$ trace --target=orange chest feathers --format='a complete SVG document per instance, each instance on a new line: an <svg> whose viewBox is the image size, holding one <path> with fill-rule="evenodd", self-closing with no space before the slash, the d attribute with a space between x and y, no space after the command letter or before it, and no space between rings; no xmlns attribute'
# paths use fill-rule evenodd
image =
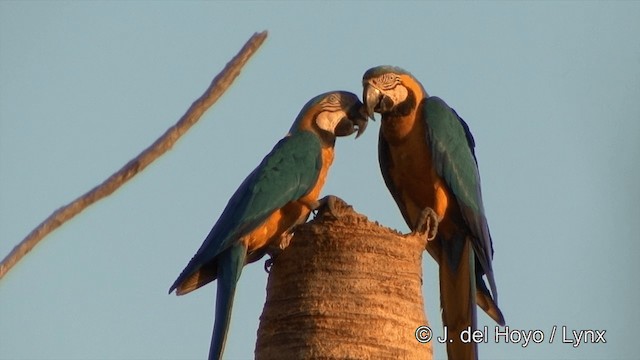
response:
<svg viewBox="0 0 640 360"><path fill-rule="evenodd" d="M401 202L410 227L414 225L423 209L427 207L433 208L440 217L444 217L448 204L448 192L443 180L436 172L433 162L432 152L427 140L427 130L421 112L417 111L404 117L382 118L381 135L388 145L388 164L382 165L387 167L388 180L392 182L396 196Z"/></svg>

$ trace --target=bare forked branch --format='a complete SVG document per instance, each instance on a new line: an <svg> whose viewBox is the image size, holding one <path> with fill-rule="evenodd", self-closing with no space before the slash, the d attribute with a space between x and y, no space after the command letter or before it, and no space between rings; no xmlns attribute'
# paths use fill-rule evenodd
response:
<svg viewBox="0 0 640 360"><path fill-rule="evenodd" d="M181 136L193 125L197 122L205 111L215 103L230 86L239 74L242 68L263 43L267 36L267 31L256 33L248 40L240 51L213 80L202 96L195 101L177 123L170 128L152 144L102 183L66 205L56 210L25 237L0 263L0 279L47 235L92 204L112 193L172 147Z"/></svg>

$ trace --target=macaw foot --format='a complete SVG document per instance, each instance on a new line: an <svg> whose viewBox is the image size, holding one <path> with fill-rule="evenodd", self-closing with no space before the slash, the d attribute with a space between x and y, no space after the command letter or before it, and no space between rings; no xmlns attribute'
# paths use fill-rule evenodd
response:
<svg viewBox="0 0 640 360"><path fill-rule="evenodd" d="M339 212L336 207L336 203L340 199L333 195L328 195L318 200L312 205L312 210L314 213L314 217L318 215L320 211L323 206L335 219L339 218Z"/></svg>
<svg viewBox="0 0 640 360"><path fill-rule="evenodd" d="M419 234L423 235L426 234L428 242L435 239L438 229L438 225L441 220L435 211L431 208L427 206L421 213L419 218L415 225L415 230L411 233L415 234Z"/></svg>
<svg viewBox="0 0 640 360"><path fill-rule="evenodd" d="M278 240L269 245L268 247L267 254L271 257L265 261L264 266L264 270L268 273L270 272L273 265L277 257L285 248L289 246L290 242L293 236L292 228L282 234L278 239Z"/></svg>
<svg viewBox="0 0 640 360"><path fill-rule="evenodd" d="M294 234L293 231L294 226L281 235L276 243L276 248L274 252L272 252L272 255L278 255L283 250L288 247Z"/></svg>

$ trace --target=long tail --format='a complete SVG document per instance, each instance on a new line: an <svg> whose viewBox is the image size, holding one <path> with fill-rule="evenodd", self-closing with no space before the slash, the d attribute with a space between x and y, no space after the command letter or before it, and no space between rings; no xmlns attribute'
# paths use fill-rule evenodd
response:
<svg viewBox="0 0 640 360"><path fill-rule="evenodd" d="M234 297L237 283L241 274L245 261L247 251L245 246L238 243L219 255L216 304L215 309L215 319L208 360L218 360L222 358L231 316Z"/></svg>
<svg viewBox="0 0 640 360"><path fill-rule="evenodd" d="M481 272L477 271L476 274L476 301L479 307L483 309L489 317L491 317L495 322L501 326L505 326L505 320L503 315L496 302L492 297L490 292L483 280ZM476 263L476 265L480 265Z"/></svg>
<svg viewBox="0 0 640 360"><path fill-rule="evenodd" d="M446 328L448 337L447 348L448 359L462 360L477 359L477 344L468 337L470 332L476 329L476 288L475 265L475 255L471 243L468 238L458 237L451 239L445 240L440 265L440 284L441 302L443 323ZM466 342L460 341L464 330L465 338Z"/></svg>

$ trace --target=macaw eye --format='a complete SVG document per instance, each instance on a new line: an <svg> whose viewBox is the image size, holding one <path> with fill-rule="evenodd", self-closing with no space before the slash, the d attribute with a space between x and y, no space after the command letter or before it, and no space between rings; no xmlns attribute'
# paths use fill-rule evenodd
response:
<svg viewBox="0 0 640 360"><path fill-rule="evenodd" d="M339 109L341 104L341 99L339 95L334 93L332 94L331 94L322 101L322 108L325 109Z"/></svg>
<svg viewBox="0 0 640 360"><path fill-rule="evenodd" d="M340 102L340 97L336 94L331 94L328 99L328 102L334 104L336 104Z"/></svg>
<svg viewBox="0 0 640 360"><path fill-rule="evenodd" d="M385 73L378 78L376 82L380 89L384 90L388 90L393 88L398 84L400 83L399 78L396 74L392 73Z"/></svg>

